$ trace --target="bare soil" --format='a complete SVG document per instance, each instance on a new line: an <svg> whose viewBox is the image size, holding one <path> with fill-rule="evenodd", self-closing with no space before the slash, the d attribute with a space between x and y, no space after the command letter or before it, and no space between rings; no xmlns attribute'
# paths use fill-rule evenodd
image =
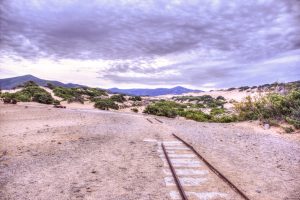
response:
<svg viewBox="0 0 300 200"><path fill-rule="evenodd" d="M156 121L153 116L125 113L88 110L57 109L48 106L32 103L15 105L6 105L0 104L0 200L63 199L166 199L171 199L164 181L163 164L157 152L158 144L143 142L145 138L160 140L172 138L171 134L175 133L189 141L214 165L245 192L252 199L264 200L271 199L300 199L300 143L299 134L287 135L280 135L270 131L256 129L244 124L216 124L200 123L188 120L159 118L163 123ZM148 117L153 123L148 122Z"/></svg>

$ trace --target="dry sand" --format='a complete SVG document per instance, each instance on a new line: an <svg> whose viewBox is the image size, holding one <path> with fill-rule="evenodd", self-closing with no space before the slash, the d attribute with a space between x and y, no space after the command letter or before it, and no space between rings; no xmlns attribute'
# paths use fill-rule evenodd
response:
<svg viewBox="0 0 300 200"><path fill-rule="evenodd" d="M244 97L250 96L254 98L262 95L265 93L259 93L255 91L250 91L252 92L243 91L234 90L230 91L213 91L201 92L187 93L180 95L163 95L155 97L158 98L164 99L167 98L171 98L174 96L195 96L210 95L214 98L218 98L216 97L221 96L225 97L226 100L231 101L229 100L234 100L239 102L246 98Z"/></svg>
<svg viewBox="0 0 300 200"><path fill-rule="evenodd" d="M164 182L164 175L162 169L162 163L157 152L157 144L142 142L146 138L160 140L172 138L171 133L175 133L190 141L210 161L252 199L260 200L277 199L300 199L300 145L299 134L289 135L281 135L268 131L255 129L245 124L216 124L200 123L188 120L159 118L165 123L159 123L151 116L124 113L74 109L55 109L49 106L33 103L23 103L16 105L8 105L0 104L0 199L7 200L82 199L160 199L170 199L168 190ZM145 118L150 118L154 123L150 123Z"/></svg>

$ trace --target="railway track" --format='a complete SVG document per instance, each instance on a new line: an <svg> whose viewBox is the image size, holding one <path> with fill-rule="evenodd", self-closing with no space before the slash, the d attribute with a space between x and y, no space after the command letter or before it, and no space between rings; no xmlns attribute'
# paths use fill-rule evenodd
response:
<svg viewBox="0 0 300 200"><path fill-rule="evenodd" d="M178 199L186 200L209 199L236 199L251 200L241 190L212 165L202 156L188 143L174 134L173 135L175 139L162 142L159 151L161 159L164 161L164 171L166 175L165 180L166 186L170 188L170 193L171 199L177 200Z"/></svg>

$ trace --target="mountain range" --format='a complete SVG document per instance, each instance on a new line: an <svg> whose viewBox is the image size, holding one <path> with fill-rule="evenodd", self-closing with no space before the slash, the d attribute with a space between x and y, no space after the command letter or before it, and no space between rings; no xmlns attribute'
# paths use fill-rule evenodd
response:
<svg viewBox="0 0 300 200"><path fill-rule="evenodd" d="M53 84L55 86L65 87L70 88L81 87L85 87L82 85L70 83L65 83L67 84L57 81L51 80L47 80L41 79L31 75L24 75L22 76L14 77L10 78L0 79L0 89L7 90L12 89L28 81L33 81L39 85L42 86L46 86L48 82L49 83Z"/></svg>
<svg viewBox="0 0 300 200"><path fill-rule="evenodd" d="M71 83L63 83L58 81L41 79L32 75L24 75L22 76L14 77L10 78L0 79L0 89L5 90L13 89L14 88L28 81L33 81L39 85L42 86L46 86L48 82L56 86L71 88L82 87L87 87L82 85ZM201 92L201 90L194 90L179 86L171 88L142 89L125 89L113 88L107 89L109 92L114 93L124 94L138 96L155 96L172 94L174 95L178 95L190 92Z"/></svg>
<svg viewBox="0 0 300 200"><path fill-rule="evenodd" d="M172 94L174 95L178 95L191 92L203 92L200 90L194 90L179 86L171 88L164 88L146 89L126 89L110 88L109 91L111 91L113 93L117 93L130 95L141 96L155 96Z"/></svg>

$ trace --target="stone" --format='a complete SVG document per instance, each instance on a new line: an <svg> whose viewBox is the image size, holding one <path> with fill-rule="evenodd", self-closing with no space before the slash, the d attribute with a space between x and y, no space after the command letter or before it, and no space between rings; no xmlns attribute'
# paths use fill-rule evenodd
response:
<svg viewBox="0 0 300 200"><path fill-rule="evenodd" d="M270 128L270 125L268 124L264 124L264 129L266 130Z"/></svg>

